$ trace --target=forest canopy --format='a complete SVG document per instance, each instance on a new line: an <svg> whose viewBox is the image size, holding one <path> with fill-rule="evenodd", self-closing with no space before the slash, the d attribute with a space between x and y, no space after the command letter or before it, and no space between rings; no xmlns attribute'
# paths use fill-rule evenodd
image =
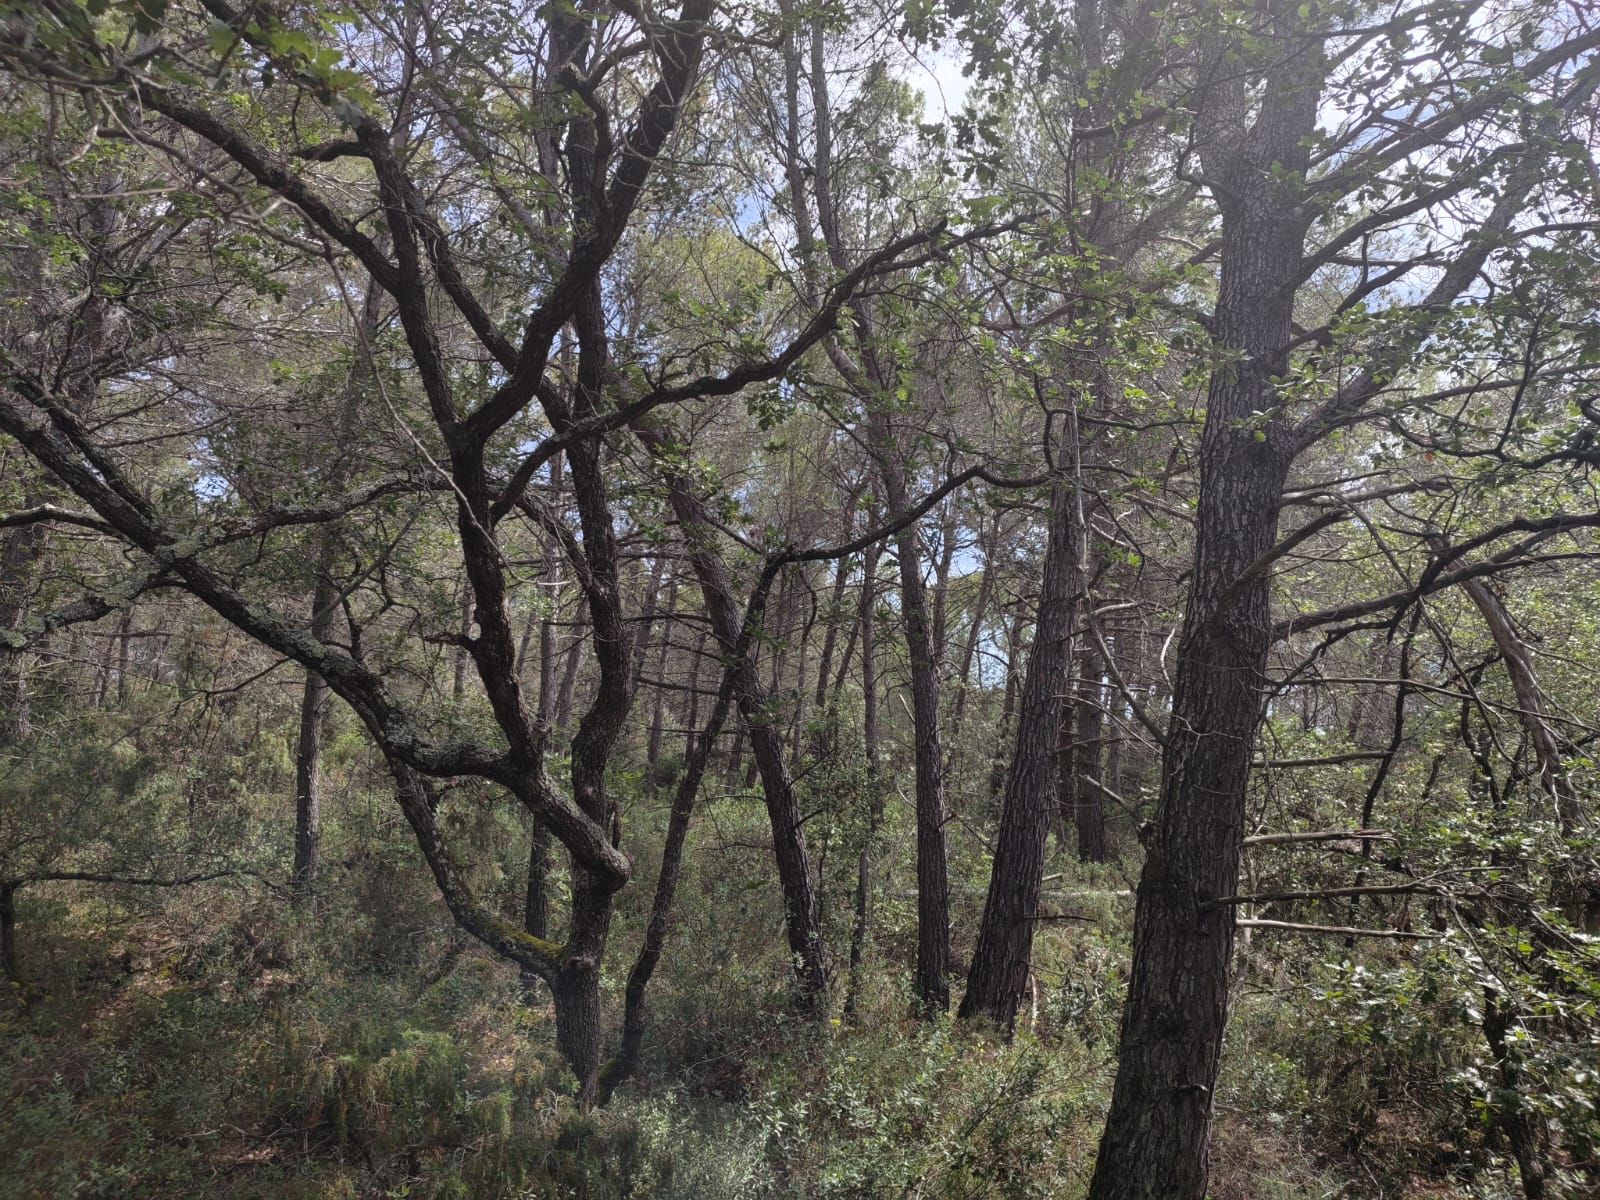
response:
<svg viewBox="0 0 1600 1200"><path fill-rule="evenodd" d="M855 2L0 0L0 1126L9 1195L323 1196L1575 1197L1600 1190L1600 702L1591 673L1600 657L1600 18L1577 0L1147 0Z"/></svg>

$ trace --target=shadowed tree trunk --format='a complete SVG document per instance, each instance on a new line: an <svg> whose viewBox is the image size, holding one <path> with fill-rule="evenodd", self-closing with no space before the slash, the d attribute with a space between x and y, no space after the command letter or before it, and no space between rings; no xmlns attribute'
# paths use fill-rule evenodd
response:
<svg viewBox="0 0 1600 1200"><path fill-rule="evenodd" d="M872 855L883 809L879 762L879 727L874 627L876 595L876 576L882 546L876 543L867 549L857 621L862 658L863 718L863 740L868 772L869 801L868 828L858 856L853 918L849 949L849 973L843 1012L847 1021L855 1016L859 1002L865 947L870 933Z"/></svg>
<svg viewBox="0 0 1600 1200"><path fill-rule="evenodd" d="M20 984L21 980L15 942L16 911L15 906L15 885L9 880L0 880L0 975L6 983Z"/></svg>
<svg viewBox="0 0 1600 1200"><path fill-rule="evenodd" d="M959 1015L964 1019L985 1016L1009 1033L1028 983L1034 930L1040 899L1047 839L1056 802L1055 770L1066 683L1070 669L1074 616L1082 589L1081 570L1082 542L1076 488L1064 480L1051 489L1050 531L1043 570L1035 634L1023 684L1013 761L1007 784L984 912Z"/></svg>

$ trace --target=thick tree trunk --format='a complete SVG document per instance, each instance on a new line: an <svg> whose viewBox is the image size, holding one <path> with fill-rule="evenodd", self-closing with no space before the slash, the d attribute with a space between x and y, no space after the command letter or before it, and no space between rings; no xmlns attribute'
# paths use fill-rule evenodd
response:
<svg viewBox="0 0 1600 1200"><path fill-rule="evenodd" d="M1081 531L1075 487L1063 481L1052 489L1050 527L1032 650L1026 668L1013 762L1008 781L984 912L959 1016L964 1019L985 1016L1009 1034L1028 984L1033 936L1041 893L1046 845L1055 804L1055 765L1065 688L1071 662L1074 616L1081 591Z"/></svg>

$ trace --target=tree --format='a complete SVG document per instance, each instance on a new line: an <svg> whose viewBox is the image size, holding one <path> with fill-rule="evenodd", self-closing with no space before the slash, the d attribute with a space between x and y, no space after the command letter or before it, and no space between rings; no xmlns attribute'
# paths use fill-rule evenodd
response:
<svg viewBox="0 0 1600 1200"><path fill-rule="evenodd" d="M912 233L839 272L812 311L733 361L709 351L698 375L615 353L603 277L642 209L664 148L690 118L714 12L709 2L689 0L670 21L642 23L625 12L485 13L423 6L362 30L312 10L290 20L209 0L198 8L139 14L145 40L130 48L119 37L120 14L47 13L6 33L6 64L19 79L88 97L84 129L119 128L151 153L227 171L255 196L281 195L292 212L242 215L277 246L314 253L332 275L355 263L393 303L399 335L371 351L373 385L402 435L402 463L368 459L341 490L323 475L306 498L289 493L152 496L137 462L111 448L109 425L87 426L51 376L8 352L0 426L97 516L86 519L136 558L135 588L181 588L260 643L319 677L355 712L389 765L397 798L443 897L461 928L551 984L560 1044L586 1103L598 1094L601 1029L598 984L615 892L632 876L605 774L632 701L632 655L611 489L606 481L607 438L640 426L653 411L780 378L833 326L856 288L937 242L937 229ZM231 551L245 539L280 540L306 525L377 518L379 501L406 495L453 507L450 538L473 611L469 629L458 628L459 610L410 632L393 626L381 588L356 593L384 564L366 563L342 589L343 640L327 640L259 593ZM548 770L551 732L525 701L509 604L514 571L505 549L517 514L558 535L588 606L598 678L571 740L569 786L559 785ZM439 779L481 778L515 796L572 856L571 902L561 943L529 935L481 902L440 821ZM419 640L466 653L484 705L465 727L434 719L403 683L402 661ZM528 485L559 452L568 462L577 527L546 519ZM35 622L41 626L115 608L130 593L125 582ZM258 92L266 108L237 114L207 83L217 77ZM506 38L514 28L533 37L532 74ZM503 91L509 70L533 86L529 105ZM508 183L505 165L526 152L538 168ZM479 254L499 254L513 269L492 275L475 265ZM515 216L509 223L479 223L488 204ZM381 238L358 214L365 208L383 214ZM174 405L165 415L181 428L196 415ZM403 364L408 383L394 391L386 372ZM127 370L124 363L93 363L100 376ZM336 195L351 188L360 199L351 210ZM226 221L209 187L200 200ZM408 125L432 136L395 138ZM478 102L493 92L508 109ZM206 63L204 79L184 62Z"/></svg>
<svg viewBox="0 0 1600 1200"><path fill-rule="evenodd" d="M1211 1104L1228 1004L1234 937L1233 910L1209 901L1237 893L1245 798L1270 639L1270 566L1311 527L1276 541L1283 494L1294 460L1333 428L1361 419L1473 290L1496 248L1506 244L1549 159L1562 157L1561 121L1590 95L1596 34L1546 13L1556 34L1507 54L1422 6L1367 25L1361 15L1275 4L1228 27L1206 29L1195 80L1197 170L1220 213L1220 284L1208 330L1223 360L1210 375L1202 444L1196 545L1163 764L1160 808L1147 831L1134 928L1134 962L1113 1099L1091 1189L1093 1197L1200 1197L1205 1193ZM1360 268L1335 309L1337 316L1359 311L1355 329L1337 319L1309 336L1295 333L1295 299L1323 266L1476 187L1488 195L1450 247L1425 246L1379 273ZM1543 106L1519 107L1525 141L1496 135L1513 95L1541 88ZM1417 156L1460 155L1460 173L1422 184L1411 169ZM1325 104L1354 93L1363 104L1331 137L1318 132ZM1413 38L1428 45L1434 68L1419 78L1393 67ZM1413 304L1388 289L1426 264L1434 280ZM1414 128L1391 130L1383 114L1411 104L1429 115ZM1359 346L1368 366L1346 375L1340 359ZM1456 65L1475 80L1469 96L1457 91ZM1464 141L1464 132L1490 137L1490 148Z"/></svg>

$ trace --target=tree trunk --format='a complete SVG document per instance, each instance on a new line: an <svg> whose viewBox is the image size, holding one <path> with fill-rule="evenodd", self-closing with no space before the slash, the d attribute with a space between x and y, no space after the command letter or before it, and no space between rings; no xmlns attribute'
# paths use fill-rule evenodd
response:
<svg viewBox="0 0 1600 1200"><path fill-rule="evenodd" d="M1506 1037L1513 1025L1512 1013L1493 988L1485 986L1482 1023L1486 1040L1495 1059L1502 1099L1495 1116L1512 1149L1526 1200L1542 1200L1546 1194L1546 1167L1536 1128L1527 1106L1521 1069L1520 1052Z"/></svg>
<svg viewBox="0 0 1600 1200"><path fill-rule="evenodd" d="M734 683L735 695L766 800L797 988L797 1006L804 1012L819 1013L826 1008L827 985L819 901L802 827L801 813L788 767L780 725L773 718L759 669L752 654L741 654ZM712 631L725 655L733 652L739 640L741 623L725 565L715 547L713 528L690 481L677 471L668 455L659 452L668 445L665 435L651 428L641 428L640 437L657 455L657 463L668 488L669 500L683 532L689 558L698 579Z"/></svg>
<svg viewBox="0 0 1600 1200"><path fill-rule="evenodd" d="M16 917L15 900L16 885L8 880L0 880L0 973L7 984L20 985L21 977L16 951L15 932Z"/></svg>
<svg viewBox="0 0 1600 1200"><path fill-rule="evenodd" d="M1236 894L1245 821L1245 798L1271 632L1269 572L1260 566L1275 539L1284 482L1293 456L1293 428L1262 416L1280 411L1275 382L1287 369L1294 296L1309 213L1294 182L1305 169L1321 91L1304 77L1319 66L1315 54L1271 72L1267 102L1251 124L1242 76L1220 88L1204 132L1217 150L1207 161L1222 215L1221 280L1212 333L1230 362L1212 372L1200 448L1195 558L1180 645L1157 817L1141 832L1147 854L1136 895L1132 972L1120 1037L1116 1083L1090 1189L1091 1200L1201 1200L1206 1191L1213 1093L1226 1019L1235 926L1230 907L1204 908L1206 900Z"/></svg>
<svg viewBox="0 0 1600 1200"><path fill-rule="evenodd" d="M929 1017L948 1010L950 989L949 890L945 828L946 815L943 756L939 725L939 656L933 643L920 567L920 542L913 524L896 536L901 584L901 618L910 661L916 773L917 959L914 983L914 1007L918 1016ZM891 505L891 513L905 511L899 503Z"/></svg>
<svg viewBox="0 0 1600 1200"><path fill-rule="evenodd" d="M1007 643L1006 673L1001 712L995 730L995 746L992 758L989 782L989 792L992 799L998 800L1005 789L1010 759L1006 749L1010 744L1010 730L1016 707L1020 674L1018 665L1024 652L1022 636L1023 615L1020 602L1013 616Z"/></svg>
<svg viewBox="0 0 1600 1200"><path fill-rule="evenodd" d="M1073 774L1073 813L1077 836L1077 851L1080 862L1102 862L1106 861L1104 798L1100 788L1102 747L1104 729L1103 682L1104 665L1097 648L1091 644L1083 658L1077 690L1072 770Z"/></svg>
<svg viewBox="0 0 1600 1200"><path fill-rule="evenodd" d="M983 560L982 574L962 655L957 687L950 720L950 739L952 758L960 744L959 737L963 717L969 694L969 683L978 648L995 577L994 552L998 537L1000 518L997 512L993 518L988 536L980 535L979 547Z"/></svg>
<svg viewBox="0 0 1600 1200"><path fill-rule="evenodd" d="M536 817L531 820L529 842L529 859L526 874L523 931L535 937L545 939L549 936L548 878L551 856L551 837L548 827ZM539 979L538 974L524 967L519 976L525 997L532 997Z"/></svg>
<svg viewBox="0 0 1600 1200"><path fill-rule="evenodd" d="M1582 815L1564 760L1564 738L1550 717L1548 701L1534 671L1532 656L1506 608L1484 580L1471 578L1461 585L1487 625L1504 662L1518 704L1518 716L1533 749L1538 768L1540 790L1549 800L1564 837L1574 836L1582 822ZM1429 540L1436 552L1447 548L1443 538Z"/></svg>
<svg viewBox="0 0 1600 1200"><path fill-rule="evenodd" d="M657 766L663 729L665 704L665 683L671 637L663 636L658 647L655 666L656 678L647 743L646 764L647 787L653 792L658 787ZM675 576L670 587L666 605L666 614L669 620L676 614L676 605L678 582Z"/></svg>
<svg viewBox="0 0 1600 1200"><path fill-rule="evenodd" d="M680 876L683 848L704 775L729 710L738 675L738 663L749 655L756 624L766 601L764 593L754 597L745 619L746 628L734 651L735 660L726 665L706 728L696 738L685 760L670 813L653 902L641 949L628 978L625 992L623 1026L618 1054L602 1073L600 1099L605 1104L618 1084L635 1073L641 1060L646 1018L645 998L648 986L662 955Z"/></svg>
<svg viewBox="0 0 1600 1200"><path fill-rule="evenodd" d="M570 726L572 713L575 705L577 680L582 661L586 625L587 597L580 597L570 634L561 680L559 685L553 719L556 726L565 730Z"/></svg>
<svg viewBox="0 0 1600 1200"><path fill-rule="evenodd" d="M1074 617L1081 590L1081 533L1076 488L1060 481L1052 490L1050 533L1044 564L1035 634L1023 686L1014 757L1007 785L984 912L959 1016L963 1019L985 1016L1009 1034L1028 984L1034 928L1040 902L1046 846L1056 797L1055 770L1064 691L1070 668Z"/></svg>
<svg viewBox="0 0 1600 1200"><path fill-rule="evenodd" d="M868 829L858 854L853 919L850 936L848 979L843 1011L845 1020L853 1019L858 1009L865 950L871 923L871 866L875 840L882 818L883 806L879 772L879 728L875 650L875 583L882 544L875 543L866 550L862 593L857 616L862 657L863 719L863 740L868 772L869 800Z"/></svg>

